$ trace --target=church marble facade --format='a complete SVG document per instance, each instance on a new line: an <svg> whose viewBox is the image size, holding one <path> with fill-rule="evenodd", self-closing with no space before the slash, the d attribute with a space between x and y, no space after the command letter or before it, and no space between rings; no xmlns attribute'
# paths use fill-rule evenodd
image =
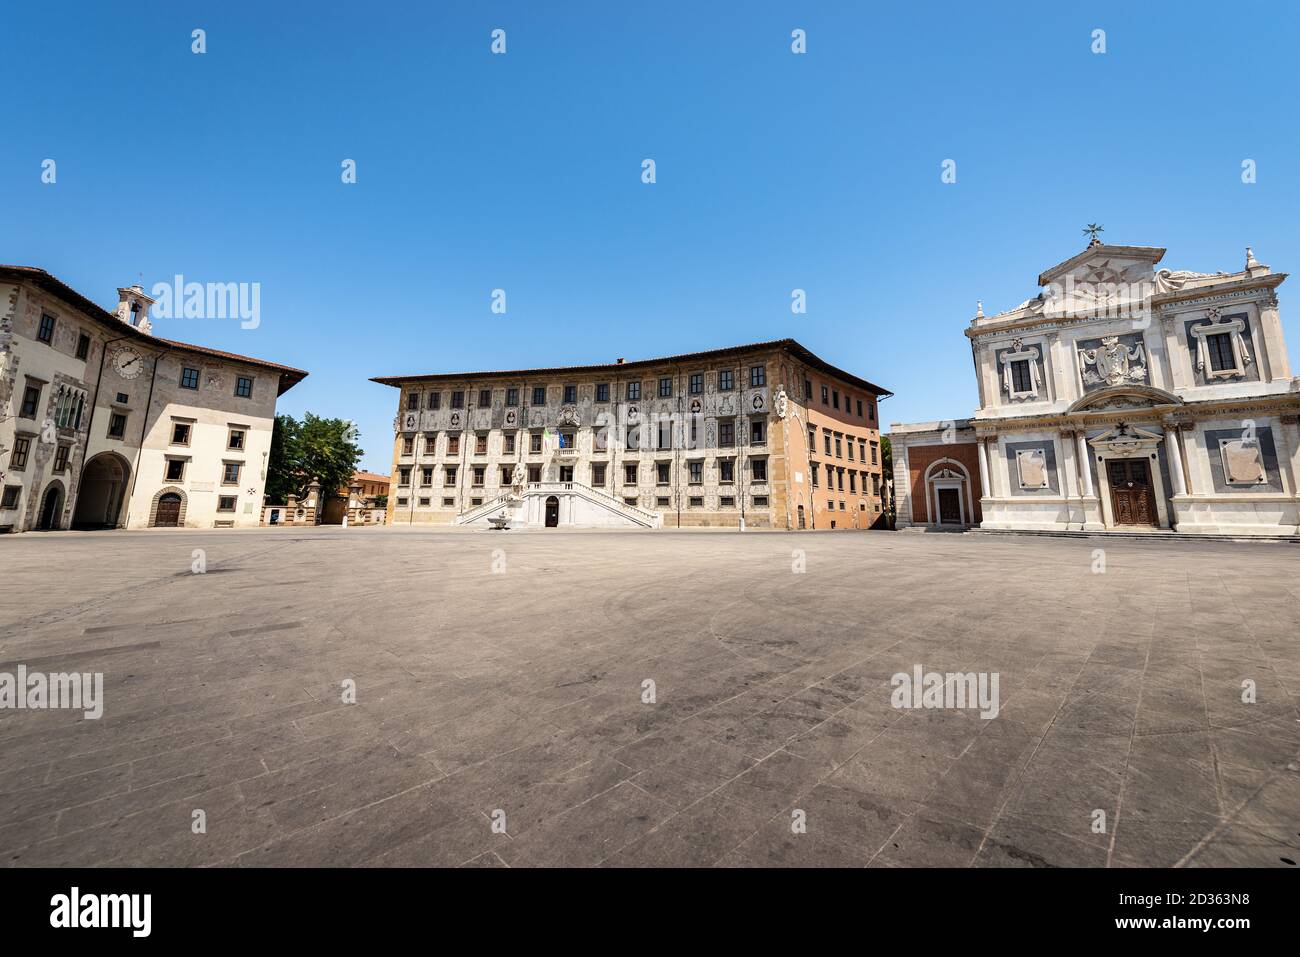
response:
<svg viewBox="0 0 1300 957"><path fill-rule="evenodd" d="M1300 379L1292 377L1279 315L1277 290L1287 275L1273 272L1247 249L1245 266L1238 271L1205 273L1159 268L1164 248L1108 245L1095 240L1083 251L1039 275L1040 294L1010 310L986 316L981 307L967 329L977 377L980 406L969 419L891 427L899 524L1004 529L1101 531L1114 530L1280 536L1300 534Z"/></svg>

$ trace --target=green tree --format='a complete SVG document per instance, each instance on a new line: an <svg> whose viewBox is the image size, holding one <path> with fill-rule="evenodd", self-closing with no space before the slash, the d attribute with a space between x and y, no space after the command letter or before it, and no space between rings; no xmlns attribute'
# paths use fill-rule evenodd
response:
<svg viewBox="0 0 1300 957"><path fill-rule="evenodd" d="M320 417L307 412L301 422L288 415L276 416L268 468L267 493L273 502L287 501L287 496L293 494L302 498L313 479L320 481L322 496L331 496L349 485L363 452L354 441L358 436L354 424L341 419Z"/></svg>

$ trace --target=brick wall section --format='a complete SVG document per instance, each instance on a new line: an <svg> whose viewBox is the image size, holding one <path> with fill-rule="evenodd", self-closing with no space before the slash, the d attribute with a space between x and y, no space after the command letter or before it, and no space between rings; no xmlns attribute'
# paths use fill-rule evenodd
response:
<svg viewBox="0 0 1300 957"><path fill-rule="evenodd" d="M947 444L909 446L907 450L912 508L912 520L919 524L931 522L929 497L924 484L924 479L927 469L938 460L946 458L955 460L965 467L974 487L965 488L964 493L974 501L974 516L977 524L983 520L979 500L979 468L977 447L975 443L953 443Z"/></svg>

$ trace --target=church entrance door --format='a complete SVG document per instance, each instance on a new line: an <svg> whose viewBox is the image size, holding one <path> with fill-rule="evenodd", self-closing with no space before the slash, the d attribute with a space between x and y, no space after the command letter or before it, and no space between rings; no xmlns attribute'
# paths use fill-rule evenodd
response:
<svg viewBox="0 0 1300 957"><path fill-rule="evenodd" d="M962 524L959 491L955 488L938 488L939 514L940 524Z"/></svg>
<svg viewBox="0 0 1300 957"><path fill-rule="evenodd" d="M1153 526L1157 524L1155 512L1154 496L1148 464L1145 459L1111 459L1108 463L1108 476L1111 489L1115 525Z"/></svg>

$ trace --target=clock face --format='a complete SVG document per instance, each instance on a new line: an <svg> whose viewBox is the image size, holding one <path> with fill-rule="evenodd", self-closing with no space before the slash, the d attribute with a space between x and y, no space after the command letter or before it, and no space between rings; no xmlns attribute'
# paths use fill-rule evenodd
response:
<svg viewBox="0 0 1300 957"><path fill-rule="evenodd" d="M120 349L116 354L113 362L114 368L119 375L126 379L133 379L140 375L143 370L143 360L140 354L130 349Z"/></svg>

